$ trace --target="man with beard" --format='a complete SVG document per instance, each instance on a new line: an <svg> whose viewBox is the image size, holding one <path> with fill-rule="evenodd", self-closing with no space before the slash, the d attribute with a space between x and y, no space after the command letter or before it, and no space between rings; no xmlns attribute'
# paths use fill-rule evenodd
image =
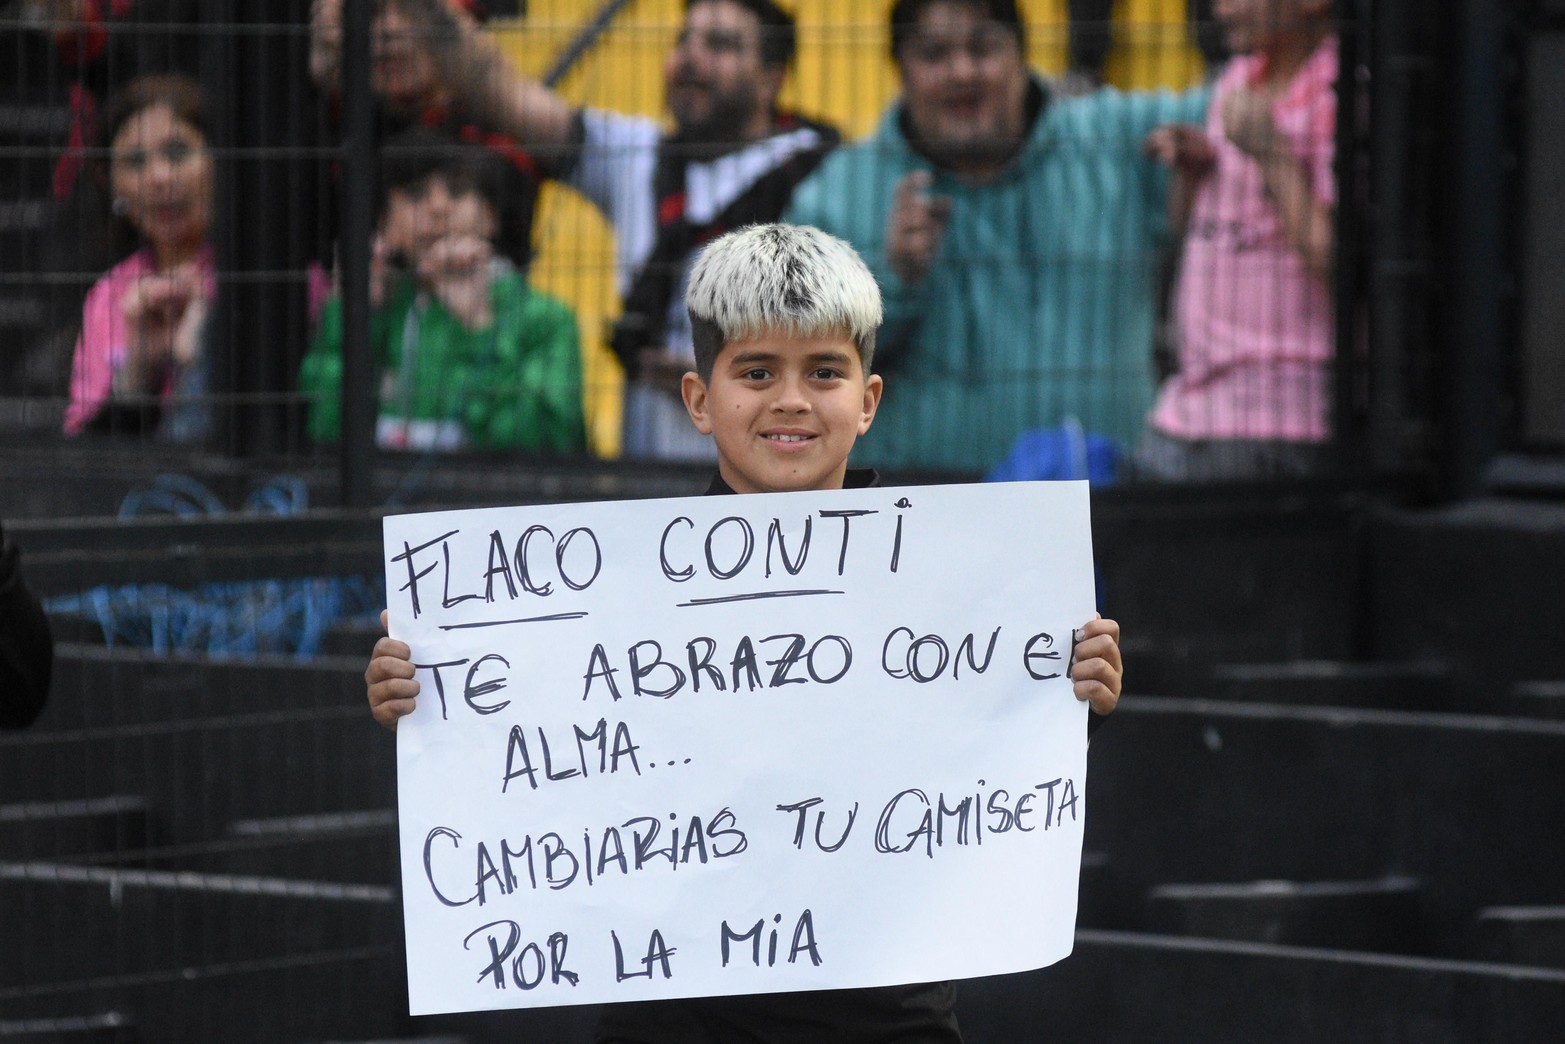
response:
<svg viewBox="0 0 1565 1044"><path fill-rule="evenodd" d="M990 469L1025 431L1058 425L1109 436L1126 449L1140 430L1153 393L1152 353L1158 268L1163 244L1165 178L1141 149L1145 136L1165 121L1202 115L1207 92L1125 94L1108 88L1080 97L1059 99L1027 68L1024 29L1014 0L897 0L891 11L891 51L903 93L868 139L836 152L797 190L784 220L817 226L852 243L871 266L884 292L885 320L879 343L883 371L895 375L897 393L861 444L864 464L974 472Z"/></svg>
<svg viewBox="0 0 1565 1044"><path fill-rule="evenodd" d="M436 29L434 53L442 76L467 108L519 139L538 160L544 173L576 189L601 210L614 228L623 313L614 330L613 347L627 374L622 448L631 457L715 461L712 442L692 429L680 396L680 378L695 366L688 317L682 305L687 272L699 247L727 230L777 219L796 186L841 139L833 128L778 109L777 98L795 49L794 20L771 0L688 0L679 39L665 61L665 87L675 132L666 135L655 120L572 105L553 91L515 71L491 41L466 21L452 17L443 0L403 0L422 7L421 20Z"/></svg>

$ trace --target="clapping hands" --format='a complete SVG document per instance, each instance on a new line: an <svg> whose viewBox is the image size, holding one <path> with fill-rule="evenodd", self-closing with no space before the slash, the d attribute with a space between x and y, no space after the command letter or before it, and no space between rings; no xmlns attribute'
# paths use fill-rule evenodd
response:
<svg viewBox="0 0 1565 1044"><path fill-rule="evenodd" d="M193 364L200 352L200 330L209 303L204 277L194 262L188 262L163 272L141 277L120 297L119 308L125 331L127 353L116 378L122 391L134 394L148 394L156 392L168 371Z"/></svg>

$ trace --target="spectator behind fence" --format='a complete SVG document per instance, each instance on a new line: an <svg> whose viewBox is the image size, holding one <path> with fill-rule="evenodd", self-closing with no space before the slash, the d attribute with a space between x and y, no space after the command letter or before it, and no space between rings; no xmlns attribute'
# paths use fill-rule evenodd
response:
<svg viewBox="0 0 1565 1044"><path fill-rule="evenodd" d="M68 0L37 0L14 5L17 31L43 31L49 41L52 60L46 74L49 89L64 92L56 97L68 106L70 115L66 149L55 164L52 181L55 200L61 204L71 200L88 160L86 150L97 136L97 116L104 99L118 93L127 82L139 75L164 74L198 75L201 44L199 0ZM30 85L35 89L45 85L41 79Z"/></svg>
<svg viewBox="0 0 1565 1044"><path fill-rule="evenodd" d="M1218 0L1217 11L1236 55L1217 84L1205 128L1176 124L1156 130L1147 148L1176 171L1172 197L1175 221L1189 215L1175 302L1177 371L1163 383L1137 456L1138 475L1169 480L1306 476L1325 469L1331 400L1330 369L1334 343L1332 287L1335 187L1333 171L1338 53L1330 0Z"/></svg>
<svg viewBox="0 0 1565 1044"><path fill-rule="evenodd" d="M22 728L35 721L47 700L53 664L53 639L49 624L38 599L28 588L21 574L18 549L6 539L0 526L0 728Z"/></svg>
<svg viewBox="0 0 1565 1044"><path fill-rule="evenodd" d="M532 227L541 177L541 163L518 142L478 116L450 87L436 65L434 34L444 31L449 19L458 19L476 30L482 5L460 0L440 0L452 10L442 12L440 23L431 23L416 0L380 0L372 17L370 85L375 96L380 133L387 137L414 126L430 127L489 149L505 162L494 203L500 218L495 242L498 250L525 271L532 258ZM311 78L325 97L333 123L340 103L342 0L311 0L312 27L309 60ZM335 218L327 217L324 230L330 239L336 235ZM328 242L322 256L331 256ZM334 199L326 206L334 214Z"/></svg>
<svg viewBox="0 0 1565 1044"><path fill-rule="evenodd" d="M626 457L712 460L713 445L693 432L680 399L680 380L693 361L688 317L682 305L683 289L696 249L729 228L777 219L795 186L840 139L835 129L778 108L777 98L795 50L794 20L770 0L688 0L679 39L665 61L665 85L674 131L667 135L657 121L594 109L580 109L510 66L489 39L447 13L443 0L416 0L426 8L425 23L448 22L438 54L441 71L463 102L537 151L557 158L548 171L597 205L614 227L623 313L613 333L613 347L630 379L625 398L622 445Z"/></svg>
<svg viewBox="0 0 1565 1044"><path fill-rule="evenodd" d="M688 421L717 447L717 468L707 495L855 488L879 484L875 473L847 468L852 445L875 421L883 383L870 369L882 308L874 278L849 245L813 229L759 224L722 236L703 251L690 276L686 299L695 333L696 365L681 380ZM960 1044L951 982L793 993L710 997L604 1005L595 1039L602 1044L671 1044L689 1041L763 1041L778 1044ZM1070 669L1075 697L1090 704L1095 722L1116 707L1123 682L1118 623L1093 619L1078 630ZM387 636L377 642L365 674L371 716L390 729L414 709L420 689L409 645Z"/></svg>
<svg viewBox="0 0 1565 1044"><path fill-rule="evenodd" d="M413 128L388 140L382 153L381 224L372 250L372 345L379 369L378 443L384 448L451 449L474 447L577 453L585 449L580 348L575 316L565 303L533 289L510 261L494 252L501 161L490 152L424 128ZM308 433L319 442L340 438L340 392L342 376L342 315L340 298L326 303L312 347L301 366L300 389L311 398Z"/></svg>
<svg viewBox="0 0 1565 1044"><path fill-rule="evenodd" d="M1151 367L1157 264L1162 243L1165 176L1140 150L1141 139L1161 122L1199 116L1205 92L1124 94L1107 88L1078 98L1055 99L1025 65L1024 29L1013 0L899 0L891 9L891 49L901 77L902 95L869 138L830 156L797 191L786 217L844 236L869 260L885 292L887 314L882 340L886 371L898 380L898 395L862 445L863 461L884 466L986 470L1026 431L1078 418L1088 433L1106 434L1126 448L1139 431L1154 389Z"/></svg>
<svg viewBox="0 0 1565 1044"><path fill-rule="evenodd" d="M74 357L64 429L69 435L97 429L157 436L177 442L197 442L210 435L215 416L207 397L211 360L206 341L206 316L216 288L210 232L213 203L213 160L208 150L199 89L186 77L157 75L133 79L107 107L100 123L100 144L109 154L99 171L112 193L110 220L122 260L97 281L86 296Z"/></svg>
<svg viewBox="0 0 1565 1044"><path fill-rule="evenodd" d="M178 73L194 77L199 69L201 44L199 0L35 0L7 5L7 47L16 63L15 72L0 79L0 104L40 105L69 113L64 133L24 123L8 128L6 144L24 146L7 165L7 194L24 184L42 161L27 154L28 139L50 145L48 184L53 203L46 223L37 230L36 246L26 250L30 266L53 275L102 272L124 257L111 255L113 235L100 213L109 206L107 187L92 175L91 149L99 139L101 108L130 81L140 75ZM28 377L30 392L61 396L68 385L71 339L61 335L36 348ZM63 287L44 295L44 325L50 330L75 332L82 296ZM0 233L21 234L15 226Z"/></svg>

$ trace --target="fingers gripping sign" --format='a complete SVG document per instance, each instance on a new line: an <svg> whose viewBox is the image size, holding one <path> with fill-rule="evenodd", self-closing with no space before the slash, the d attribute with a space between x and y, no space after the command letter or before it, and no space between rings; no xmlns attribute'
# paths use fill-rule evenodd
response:
<svg viewBox="0 0 1565 1044"><path fill-rule="evenodd" d="M1121 692L1123 667L1119 644L1120 628L1117 621L1096 616L1076 632L1072 653L1070 671L1074 693L1077 699L1087 702L1095 714L1107 715L1115 709Z"/></svg>
<svg viewBox="0 0 1565 1044"><path fill-rule="evenodd" d="M415 679L410 647L406 643L384 635L377 641L365 674L368 700L373 718L386 728L396 730L398 719L414 711L421 684ZM381 616L382 628L387 627L387 613L383 610Z"/></svg>

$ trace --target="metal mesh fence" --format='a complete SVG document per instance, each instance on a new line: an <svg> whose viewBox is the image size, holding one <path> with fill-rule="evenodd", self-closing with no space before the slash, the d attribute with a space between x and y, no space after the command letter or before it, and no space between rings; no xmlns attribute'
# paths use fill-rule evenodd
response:
<svg viewBox="0 0 1565 1044"><path fill-rule="evenodd" d="M306 1040L407 1035L397 900L392 743L363 713L361 671L377 628L379 511L421 506L698 493L712 449L691 439L674 389L690 346L678 299L690 252L732 224L783 217L817 223L853 242L882 282L889 314L876 354L887 400L857 458L898 480L998 477L1269 479L1332 473L1331 439L1351 403L1334 376L1336 331L1355 327L1330 261L1313 269L1274 218L1261 245L1228 228L1220 194L1168 212L1170 174L1145 153L1147 134L1172 120L1201 124L1223 51L1202 4L1024 3L1025 50L966 25L902 39L893 62L884 6L798 0L796 56L769 117L768 70L736 4L475 4L24 0L1 6L0 140L0 420L7 446L0 514L56 630L53 699L33 727L0 736L0 1036L129 1040ZM1250 163L1300 159L1311 201L1354 202L1334 185L1336 131L1319 120L1329 84ZM1170 406L1164 439L1209 442L1197 467L1177 444L1135 461L1161 388L1199 362L1220 379ZM892 211L912 196L941 231L922 272L891 243ZM1284 356L1233 377L1234 344L1190 340L1230 320ZM504 1026L572 1040L586 1015L566 1011ZM1200 271L1170 218L1230 243ZM914 69L935 81L931 114L896 107ZM905 129L922 118L947 127L910 144ZM758 100L770 123L736 132ZM931 185L903 182L915 170L936 170ZM450 1027L484 1038L477 1018Z"/></svg>
<svg viewBox="0 0 1565 1044"><path fill-rule="evenodd" d="M1340 395L1333 344L1358 298L1340 294L1333 262L1337 131L1331 25L1294 85L1254 82L1256 62L1216 91L1243 104L1268 91L1275 111L1235 147L1207 105L1226 54L1202 4L1114 5L1034 0L1012 38L912 22L894 37L882 12L800 2L787 76L764 27L729 41L720 19L693 17L682 35L682 4L534 4L511 14L417 0L365 6L365 66L349 77L341 3L199 4L13 4L4 165L3 421L11 430L192 445L329 463L374 452L477 449L535 458L712 461L713 447L689 432L677 387L691 350L680 290L699 245L736 224L780 218L817 224L855 244L880 279L888 308L877 360L889 392L857 460L899 470L982 475L1003 464L1014 474L1166 477L1196 453L1189 478L1270 478L1330 470ZM1184 152L1147 155L1149 133L1185 123Z"/></svg>

